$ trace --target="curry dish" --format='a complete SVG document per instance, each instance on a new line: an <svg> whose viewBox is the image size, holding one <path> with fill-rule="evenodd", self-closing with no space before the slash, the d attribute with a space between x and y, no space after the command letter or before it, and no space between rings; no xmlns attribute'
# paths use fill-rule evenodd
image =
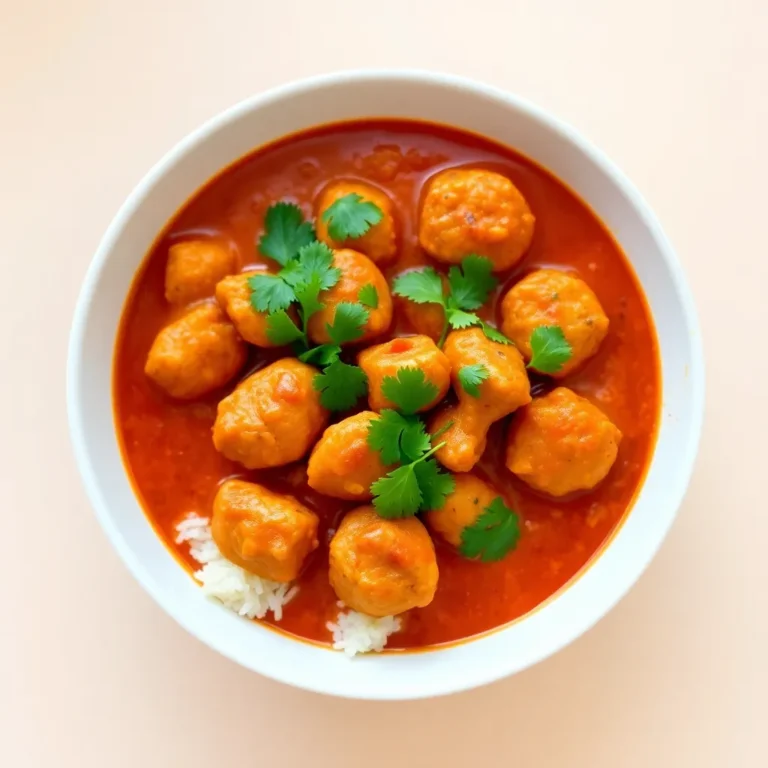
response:
<svg viewBox="0 0 768 768"><path fill-rule="evenodd" d="M552 596L580 572L622 522L641 484L652 453L660 408L660 366L653 324L639 284L619 247L589 208L552 175L510 149L448 127L383 119L327 126L286 138L239 161L200 189L167 226L143 264L127 299L116 349L114 383L116 424L128 472L147 516L167 545L201 582L204 592L239 612L305 639L353 651L427 647L471 637L521 617ZM373 631L372 640L350 645L345 638L352 625Z"/></svg>

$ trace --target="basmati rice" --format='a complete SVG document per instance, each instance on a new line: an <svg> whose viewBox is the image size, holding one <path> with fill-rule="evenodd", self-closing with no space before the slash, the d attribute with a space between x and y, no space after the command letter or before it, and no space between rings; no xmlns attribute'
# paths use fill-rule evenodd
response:
<svg viewBox="0 0 768 768"><path fill-rule="evenodd" d="M389 636L401 629L401 619L395 616L389 616L377 618L353 611L345 612L341 609L335 622L328 622L327 627L333 635L333 649L344 651L347 656L352 657L358 653L379 652L383 650L387 643Z"/></svg>
<svg viewBox="0 0 768 768"><path fill-rule="evenodd" d="M235 612L250 619L263 618L271 611L277 621L282 618L283 608L298 592L298 586L263 579L242 569L222 556L211 536L209 519L190 515L176 525L177 534L176 543L190 542L190 555L203 567L193 575L200 583L204 594L217 600Z"/></svg>
<svg viewBox="0 0 768 768"><path fill-rule="evenodd" d="M204 594L219 601L225 606L240 615L251 619L264 618L270 611L278 622L282 617L283 607L289 603L298 592L298 586L262 579L246 571L223 557L212 538L209 519L191 513L177 524L176 544L188 543L191 557L203 567L193 574L200 583ZM327 626L333 637L333 648L342 651L349 657L362 653L383 651L390 635L401 629L401 618L393 616L375 618L351 610L345 611L343 603L339 603L340 610L336 622L328 622Z"/></svg>

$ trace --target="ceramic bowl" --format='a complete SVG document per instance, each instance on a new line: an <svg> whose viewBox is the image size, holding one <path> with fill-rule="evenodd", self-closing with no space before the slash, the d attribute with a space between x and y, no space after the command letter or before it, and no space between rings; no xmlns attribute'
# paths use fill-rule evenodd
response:
<svg viewBox="0 0 768 768"><path fill-rule="evenodd" d="M68 405L72 442L87 492L108 537L135 577L163 608L193 635L244 667L289 684L328 694L369 699L400 699L424 697L468 689L520 671L567 645L601 618L627 592L654 556L672 523L688 484L699 440L703 409L704 372L700 336L693 303L678 261L654 214L630 182L601 151L557 118L511 94L456 77L418 72L352 72L314 78L259 94L221 113L179 143L145 176L116 215L90 265L75 312L68 361ZM464 128L516 149L556 175L589 204L620 243L642 283L659 336L663 381L661 424L651 466L635 504L617 534L590 565L555 597L523 619L473 640L427 652L374 654L355 660L242 619L208 600L161 542L142 511L123 465L114 426L112 395L112 364L119 319L134 275L159 232L190 196L223 168L257 148L289 134L324 123L381 116L419 119Z"/></svg>

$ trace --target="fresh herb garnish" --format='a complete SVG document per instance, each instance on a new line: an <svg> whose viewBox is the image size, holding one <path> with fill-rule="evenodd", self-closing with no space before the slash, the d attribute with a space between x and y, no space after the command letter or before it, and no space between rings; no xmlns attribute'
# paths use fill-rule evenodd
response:
<svg viewBox="0 0 768 768"><path fill-rule="evenodd" d="M386 518L401 518L415 515L420 511L438 508L444 504L446 496L453 491L455 484L453 476L443 471L431 456L445 444L440 442L419 458L392 471L372 484L370 489L373 496L373 505L379 515Z"/></svg>
<svg viewBox="0 0 768 768"><path fill-rule="evenodd" d="M407 463L417 459L430 449L431 445L424 423L417 417L403 415L392 409L385 409L381 411L380 418L372 421L369 427L367 442L370 447L380 453L383 463L387 465L397 463Z"/></svg>
<svg viewBox="0 0 768 768"><path fill-rule="evenodd" d="M290 344L302 340L303 336L302 330L297 327L293 321L288 315L285 310L279 310L268 315L266 325L268 338L275 344L279 346Z"/></svg>
<svg viewBox="0 0 768 768"><path fill-rule="evenodd" d="M402 414L413 414L431 404L439 394L439 388L425 377L424 372L420 369L412 367L398 369L396 376L388 376L383 378L381 386L382 393Z"/></svg>
<svg viewBox="0 0 768 768"><path fill-rule="evenodd" d="M374 309L378 309L379 299L377 290L373 284L365 284L360 290L358 294L358 301L365 306Z"/></svg>
<svg viewBox="0 0 768 768"><path fill-rule="evenodd" d="M281 266L286 266L290 260L296 257L300 248L309 244L315 240L314 228L310 222L305 222L300 208L295 204L280 202L270 206L265 215L265 234L259 239L259 249L261 253L275 261Z"/></svg>
<svg viewBox="0 0 768 768"><path fill-rule="evenodd" d="M455 486L453 477L441 469L432 455L444 445L429 435L421 418L415 415L415 411L432 401L439 391L424 375L420 369L406 368L399 370L395 377L385 377L382 388L385 397L393 403L397 409L384 409L378 419L371 422L368 434L368 445L379 453L384 464L402 463L402 465L371 485L374 507L382 517L404 517L415 515L418 511L438 508Z"/></svg>
<svg viewBox="0 0 768 768"><path fill-rule="evenodd" d="M462 532L459 552L467 558L478 558L483 562L490 562L502 559L508 552L515 548L520 537L520 529L519 518L516 512L508 508L501 497L497 497L491 503L478 517L472 525L465 528Z"/></svg>
<svg viewBox="0 0 768 768"><path fill-rule="evenodd" d="M445 324L438 344L442 347L449 328L462 329L475 326L480 327L488 338L499 343L510 344L509 340L497 330L480 319L474 312L486 302L490 293L497 284L497 280L492 274L492 262L486 257L473 254L462 259L460 267L451 267L448 276L448 293L444 294L441 276L431 267L411 271L396 278L393 284L393 293L416 303L432 303L441 305L445 311Z"/></svg>
<svg viewBox="0 0 768 768"><path fill-rule="evenodd" d="M572 347L566 339L562 329L558 326L539 326L531 333L530 342L532 352L530 361L527 367L546 374L557 373L572 356Z"/></svg>
<svg viewBox="0 0 768 768"><path fill-rule="evenodd" d="M452 266L447 274L452 297L458 307L465 310L475 310L480 308L487 300L490 293L496 286L498 282L492 273L493 265L491 259L473 254L462 259L460 267Z"/></svg>
<svg viewBox="0 0 768 768"><path fill-rule="evenodd" d="M489 372L486 366L482 364L466 365L459 369L458 376L459 382L466 393L473 397L478 398L480 394L479 385L489 377Z"/></svg>
<svg viewBox="0 0 768 768"><path fill-rule="evenodd" d="M252 291L251 304L255 311L267 313L266 327L268 339L276 345L295 344L300 361L325 369L314 378L314 386L321 394L321 405L331 410L347 410L367 391L367 378L359 367L340 361L341 345L362 336L370 313L361 303L341 302L335 307L333 323L326 326L332 343L311 347L308 334L309 318L326 307L319 297L321 293L334 287L341 277L341 271L334 266L333 251L325 244L315 240L312 225L304 221L300 208L292 204L281 202L269 207L265 219L266 232L259 242L260 251L283 267L276 275L261 274L250 277L248 283ZM286 310L294 305L298 324ZM372 285L373 298L368 291L367 299L379 299Z"/></svg>
<svg viewBox="0 0 768 768"><path fill-rule="evenodd" d="M371 226L378 224L382 220L383 212L379 207L370 201L365 201L362 196L356 193L351 193L338 199L325 210L322 215L323 221L327 223L330 236L334 241L340 242L350 239L356 239L366 234Z"/></svg>
<svg viewBox="0 0 768 768"><path fill-rule="evenodd" d="M324 368L323 372L315 376L313 380L313 387L321 393L320 398L321 404L330 411L342 411L353 407L359 398L365 395L367 391L367 379L365 373L357 366L348 364L336 359Z"/></svg>
<svg viewBox="0 0 768 768"><path fill-rule="evenodd" d="M362 336L369 317L369 312L361 303L340 302L335 309L333 324L326 324L328 335L333 343L339 345L356 340Z"/></svg>
<svg viewBox="0 0 768 768"><path fill-rule="evenodd" d="M329 365L339 359L341 352L341 347L330 344L324 344L310 349L298 356L299 360L303 362L321 367Z"/></svg>

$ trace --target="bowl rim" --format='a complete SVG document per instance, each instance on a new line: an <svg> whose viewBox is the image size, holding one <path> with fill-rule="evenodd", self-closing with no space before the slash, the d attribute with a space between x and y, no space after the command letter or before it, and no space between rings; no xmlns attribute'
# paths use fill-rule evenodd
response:
<svg viewBox="0 0 768 768"><path fill-rule="evenodd" d="M74 310L68 348L66 378L68 423L75 459L88 499L106 536L135 579L159 605L187 631L216 651L247 668L278 681L318 693L361 699L412 699L446 694L478 687L526 669L564 648L602 619L636 583L658 551L676 517L688 487L698 451L704 415L705 384L703 347L696 309L682 267L655 214L631 181L605 154L571 126L527 100L505 90L458 75L419 69L359 69L334 72L293 81L253 95L216 114L176 143L148 171L123 202L103 236L85 274ZM270 669L269 664L255 665L220 647L211 637L203 637L176 607L172 598L156 587L139 558L125 542L99 490L86 443L86 417L78 395L83 372L80 367L89 311L94 292L113 248L126 225L140 207L148 193L165 173L211 134L251 112L319 88L389 81L465 90L524 113L565 140L602 171L626 197L651 234L668 269L685 323L690 347L690 364L688 375L690 385L691 421L686 435L684 455L679 456L675 488L668 488L665 505L669 511L664 524L658 525L651 545L646 548L636 567L612 593L610 598L587 610L553 641L542 642L540 649L518 662L511 661L489 674L465 675L463 680L437 679L428 690L407 692L399 695L378 691L331 690L310 680ZM503 633L507 627L499 627L495 632Z"/></svg>

